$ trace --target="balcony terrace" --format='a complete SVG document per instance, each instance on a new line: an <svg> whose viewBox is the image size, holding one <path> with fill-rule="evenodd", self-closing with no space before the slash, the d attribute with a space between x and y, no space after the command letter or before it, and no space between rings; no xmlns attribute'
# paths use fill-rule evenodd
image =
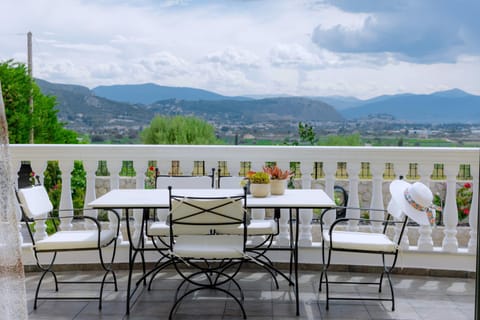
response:
<svg viewBox="0 0 480 320"><path fill-rule="evenodd" d="M293 162L296 167L295 188L322 188L333 198L335 185L343 186L348 192L348 206L385 209L389 201L388 186L392 179L403 175L408 181L420 181L428 185L445 200L441 224L435 227L410 225L401 247L400 259L397 265L399 272L423 277L432 276L452 275L463 278L471 285L476 271L478 196L473 196L469 217L459 225L455 192L460 184L471 182L474 194L478 194L479 177L479 149L466 148L331 147L241 146L83 145L10 145L13 169L19 171L22 163L29 162L34 172L43 180L48 161L57 160L61 173L62 182L60 208L70 210L73 206L70 182L75 160L81 160L86 174L86 186L85 205L110 189L119 188L144 188L147 178L146 173L154 160L161 173L204 174L211 168L221 168L223 173L239 175L250 169L259 170L266 162L274 162L282 168L288 168ZM318 270L321 263L319 229L315 218L317 213L311 210L300 210L295 221L300 224L299 259L303 269ZM351 271L363 271L371 262L364 259L339 256L334 262ZM85 255L63 255L59 263L75 268L83 264L87 268L94 260ZM127 262L128 248L125 233L120 243L116 261L121 266ZM23 260L28 269L34 263L31 246L24 236L23 251ZM283 227L277 241L282 241L289 236L287 221L282 219ZM100 161L108 170L109 176L96 176ZM279 263L288 261L288 255L275 254L271 258ZM121 176L122 168L131 165L134 176ZM350 217L360 217L363 211L350 209L345 214ZM70 220L62 219L61 228L67 229L71 228ZM370 225L349 225L345 228L359 228L374 229ZM39 238L44 230L40 227L36 231Z"/></svg>

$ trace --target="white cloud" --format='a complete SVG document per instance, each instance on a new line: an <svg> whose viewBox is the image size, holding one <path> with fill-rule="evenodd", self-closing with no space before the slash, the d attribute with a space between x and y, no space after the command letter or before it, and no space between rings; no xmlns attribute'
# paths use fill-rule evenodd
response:
<svg viewBox="0 0 480 320"><path fill-rule="evenodd" d="M206 1L106 0L18 0L0 2L0 12L12 13L2 16L2 31L0 35L0 60L14 59L26 62L26 31L32 31L34 40L34 75L49 81L78 84L93 87L104 84L153 82L164 85L197 87L228 95L257 94L327 95L335 94L368 97L384 93L407 92L425 92L456 87L480 95L480 84L478 80L480 57L479 23L476 14L479 1L465 0L460 5L455 2L430 0L384 0L304 1L272 0L257 1L213 0Z"/></svg>
<svg viewBox="0 0 480 320"><path fill-rule="evenodd" d="M207 54L205 59L207 62L220 64L228 68L255 68L259 67L260 63L260 59L253 53L247 50L237 49L229 47L222 51L218 51Z"/></svg>

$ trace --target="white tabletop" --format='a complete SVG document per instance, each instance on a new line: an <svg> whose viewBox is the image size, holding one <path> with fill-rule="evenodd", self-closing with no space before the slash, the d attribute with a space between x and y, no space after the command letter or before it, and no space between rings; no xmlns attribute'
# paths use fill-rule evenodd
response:
<svg viewBox="0 0 480 320"><path fill-rule="evenodd" d="M169 208L169 194L167 189L114 189L93 201L87 205L91 208ZM259 198L248 195L247 202L247 207L252 208L328 208L335 207L335 203L323 190L317 189L287 189L284 195L273 195L263 198ZM243 189L176 189L171 192L176 195L180 195L206 197L221 197L231 195L242 195Z"/></svg>

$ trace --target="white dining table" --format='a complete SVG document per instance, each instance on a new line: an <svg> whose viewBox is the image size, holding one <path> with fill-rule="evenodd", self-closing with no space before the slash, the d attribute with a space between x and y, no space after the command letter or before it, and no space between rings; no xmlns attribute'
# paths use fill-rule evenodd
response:
<svg viewBox="0 0 480 320"><path fill-rule="evenodd" d="M88 207L95 209L125 209L126 213L127 234L130 245L129 256L129 275L127 293L127 315L130 311L130 299L133 293L130 293L131 289L131 280L136 254L141 250L141 246L135 244L130 233L129 219L131 209L142 209L146 210L150 209L169 208L170 197L168 189L114 189L101 196L88 204ZM255 197L247 195L246 208L264 208L289 209L290 215L290 227L292 228L293 213L301 209L313 208L327 209L337 207L334 202L322 189L287 189L283 195L271 195L267 197ZM173 189L171 194L195 197L220 197L236 195L243 195L243 189ZM290 240L290 246L276 248L279 250L290 250L293 256L295 296L296 300L296 314L300 315L299 304L298 271L298 246L299 224L298 221L295 225L296 230ZM143 230L141 230L140 239L143 239Z"/></svg>

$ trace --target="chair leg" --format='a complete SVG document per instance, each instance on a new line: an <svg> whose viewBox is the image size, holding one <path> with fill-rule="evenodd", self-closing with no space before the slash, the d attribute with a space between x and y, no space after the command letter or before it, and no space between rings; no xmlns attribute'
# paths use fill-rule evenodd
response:
<svg viewBox="0 0 480 320"><path fill-rule="evenodd" d="M36 289L34 301L34 309L37 309L37 302L39 299L39 293L41 285L45 277L48 273L51 273L53 277L55 286L55 291L57 292L59 291L58 284L58 280L56 274L52 269L53 266L56 259L57 252L53 253L51 260L46 268L40 262L39 257L37 252L35 250L35 255L37 267L41 270L43 271L43 272L38 282Z"/></svg>

